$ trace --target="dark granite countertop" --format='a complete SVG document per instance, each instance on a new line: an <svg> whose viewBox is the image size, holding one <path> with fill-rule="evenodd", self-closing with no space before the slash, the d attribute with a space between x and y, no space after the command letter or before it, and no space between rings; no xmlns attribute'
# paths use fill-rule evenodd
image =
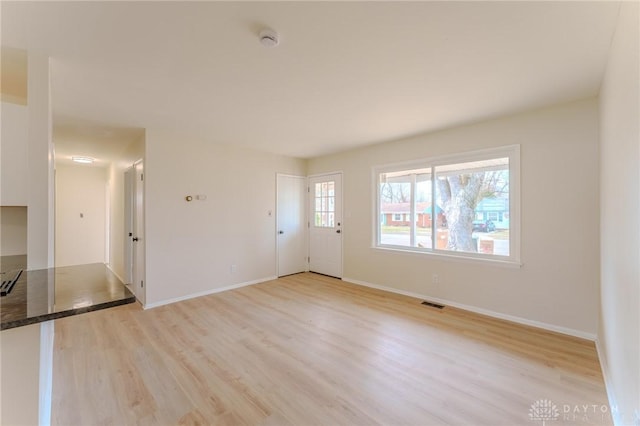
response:
<svg viewBox="0 0 640 426"><path fill-rule="evenodd" d="M112 307L135 302L135 297L105 265L93 264L28 271L24 270L9 294L0 298L1 330L13 328ZM15 259L8 261L2 257L3 280L14 277L25 265Z"/></svg>

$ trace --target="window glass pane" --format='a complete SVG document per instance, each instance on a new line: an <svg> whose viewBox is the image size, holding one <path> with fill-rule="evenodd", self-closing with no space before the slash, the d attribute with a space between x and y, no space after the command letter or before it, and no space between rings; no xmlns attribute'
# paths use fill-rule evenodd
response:
<svg viewBox="0 0 640 426"><path fill-rule="evenodd" d="M431 215L430 211L431 201L431 185L429 169L414 169L380 174L379 185L380 215L379 235L381 244L388 245L427 248L431 248ZM410 215L414 207L415 216Z"/></svg>
<svg viewBox="0 0 640 426"><path fill-rule="evenodd" d="M331 182L328 182L328 195L330 196L334 196L335 194L335 184L332 180Z"/></svg>
<svg viewBox="0 0 640 426"><path fill-rule="evenodd" d="M397 175L390 173L380 175L379 192L381 220L380 227L380 243L385 245L408 246L410 245L409 227L403 225L402 221L403 213L407 211L410 188L408 174Z"/></svg>
<svg viewBox="0 0 640 426"><path fill-rule="evenodd" d="M335 182L331 181L327 182L320 182L315 184L315 200L314 204L315 214L315 220L314 225L317 227L334 227L335 199Z"/></svg>
<svg viewBox="0 0 640 426"><path fill-rule="evenodd" d="M436 249L509 256L509 220L496 220L506 213L508 218L509 200L509 178L508 157L490 160L469 162L435 167L436 185L436 204L442 208L443 216L443 226L439 226L436 238Z"/></svg>

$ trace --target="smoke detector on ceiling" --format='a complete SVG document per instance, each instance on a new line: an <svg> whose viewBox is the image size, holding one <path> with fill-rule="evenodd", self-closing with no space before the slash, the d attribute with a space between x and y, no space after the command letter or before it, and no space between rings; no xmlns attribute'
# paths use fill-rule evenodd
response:
<svg viewBox="0 0 640 426"><path fill-rule="evenodd" d="M259 35L260 39L260 43L264 46L269 48L276 47L279 43L279 35L274 31L270 29L263 29Z"/></svg>

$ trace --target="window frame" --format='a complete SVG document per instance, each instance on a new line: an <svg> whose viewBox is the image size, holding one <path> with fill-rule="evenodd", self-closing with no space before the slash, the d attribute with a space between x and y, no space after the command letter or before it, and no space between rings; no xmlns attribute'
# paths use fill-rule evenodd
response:
<svg viewBox="0 0 640 426"><path fill-rule="evenodd" d="M317 190L316 186L331 183L335 185L335 181L331 181L315 182L314 190L312 195L313 199L313 215L314 219L313 224L314 228L336 229L335 210L336 197L335 192L335 186L334 186L333 195L329 195L329 189L327 188L326 194L321 190L321 194L319 198L316 194ZM317 225L317 216L319 213L321 217L326 214L327 224L326 226L321 218L321 224ZM321 207L323 204L325 208L318 211L317 208L317 200L321 200ZM333 220L332 225L329 219L330 215L333 215ZM331 199L333 202L333 209L329 208Z"/></svg>
<svg viewBox="0 0 640 426"><path fill-rule="evenodd" d="M520 145L509 145L499 147L424 158L388 164L379 165L372 167L373 211L373 229L372 248L380 250L411 254L433 256L457 260L480 262L484 264L490 263L517 267L521 266L520 247L521 243L520 202L521 189L520 182ZM436 176L435 167L468 162L488 160L497 158L509 158L509 256L489 254L465 252L434 248L381 244L381 201L379 184L381 174L409 170L431 168L432 190L435 186L434 180ZM434 193L431 200L435 200ZM432 246L434 240L432 235Z"/></svg>

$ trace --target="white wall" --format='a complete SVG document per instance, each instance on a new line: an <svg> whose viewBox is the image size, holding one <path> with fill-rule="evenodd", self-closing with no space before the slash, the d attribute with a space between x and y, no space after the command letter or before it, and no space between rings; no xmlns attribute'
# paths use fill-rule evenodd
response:
<svg viewBox="0 0 640 426"><path fill-rule="evenodd" d="M28 225L28 239L27 268L31 270L53 267L54 246L54 207L53 144L51 136L50 71L48 56L40 52L28 52L28 107L29 111L28 126L28 170L27 187Z"/></svg>
<svg viewBox="0 0 640 426"><path fill-rule="evenodd" d="M0 256L23 255L27 255L27 208L19 206L0 206Z"/></svg>
<svg viewBox="0 0 640 426"><path fill-rule="evenodd" d="M55 267L94 263L101 263L105 261L106 216L106 196L107 168L86 165L62 165L58 164L56 168L56 216Z"/></svg>
<svg viewBox="0 0 640 426"><path fill-rule="evenodd" d="M144 135L140 140L132 142L118 161L110 164L108 171L108 179L110 191L110 207L109 236L110 240L109 247L110 251L109 255L110 267L113 272L120 277L121 281L126 281L125 264L125 245L126 241L125 216L125 190L124 173L126 169L132 166L134 162L144 157Z"/></svg>
<svg viewBox="0 0 640 426"><path fill-rule="evenodd" d="M28 206L28 220L27 269L40 269L53 266L53 204L54 200L53 181L53 147L51 139L50 74L49 65L49 58L41 52L28 52L28 72L27 79L28 85L27 106L2 102L1 121L1 173L0 204L4 206Z"/></svg>
<svg viewBox="0 0 640 426"><path fill-rule="evenodd" d="M1 129L0 140L0 154L1 158L0 177L0 206L26 206L28 194L27 186L28 176L28 142L29 110L27 106L2 102L0 113L0 125Z"/></svg>
<svg viewBox="0 0 640 426"><path fill-rule="evenodd" d="M305 174L306 161L228 146L222 146L180 135L171 135L147 129L145 163L146 254L146 303L151 306L173 299L210 291L232 285L265 279L276 275L275 201L276 173ZM207 194L207 200L186 202L185 195ZM237 272L231 273L231 264L237 265Z"/></svg>
<svg viewBox="0 0 640 426"><path fill-rule="evenodd" d="M41 52L28 52L28 107L14 108L3 102L2 121L2 204L27 205L27 268L31 270L52 267L54 250L54 206L53 148L51 133L50 78L49 58ZM0 332L0 344L2 348L0 390L1 403L0 424L45 424L50 415L50 386L51 368L52 344L42 347L40 341L52 342L53 326L38 324ZM5 125L9 130L9 135L18 139L7 143L13 147L5 151ZM17 121L12 123L5 122L6 112ZM25 146L13 145L20 139ZM16 164L5 168L7 162Z"/></svg>
<svg viewBox="0 0 640 426"><path fill-rule="evenodd" d="M108 181L110 202L109 205L110 212L109 223L109 266L114 273L122 280L124 279L124 259L123 255L124 249L124 176L123 171L118 168L117 164L113 163L108 167Z"/></svg>
<svg viewBox="0 0 640 426"><path fill-rule="evenodd" d="M591 338L595 337L599 299L598 280L599 233L598 180L598 118L597 101L593 99L512 116L310 160L309 174L336 171L344 171L344 278L452 302L516 319L543 324L554 329ZM522 268L509 268L456 260L448 260L425 254L395 253L372 248L374 207L372 176L372 167L383 164L514 144L521 144ZM439 274L440 284L431 284L432 273Z"/></svg>
<svg viewBox="0 0 640 426"><path fill-rule="evenodd" d="M53 365L54 324L52 320L44 323L35 324L4 330L0 334L0 345L2 352L0 359L0 425L50 425Z"/></svg>
<svg viewBox="0 0 640 426"><path fill-rule="evenodd" d="M40 396L41 323L6 330L0 332L0 344L2 348L2 355L0 359L1 368L0 391L0 423L4 425L39 425Z"/></svg>
<svg viewBox="0 0 640 426"><path fill-rule="evenodd" d="M638 3L622 3L618 25L612 46L600 97L601 129L601 169L600 176L601 198L601 317L598 335L598 346L612 404L619 407L618 424L640 424L640 244L640 118L639 21L640 12Z"/></svg>

